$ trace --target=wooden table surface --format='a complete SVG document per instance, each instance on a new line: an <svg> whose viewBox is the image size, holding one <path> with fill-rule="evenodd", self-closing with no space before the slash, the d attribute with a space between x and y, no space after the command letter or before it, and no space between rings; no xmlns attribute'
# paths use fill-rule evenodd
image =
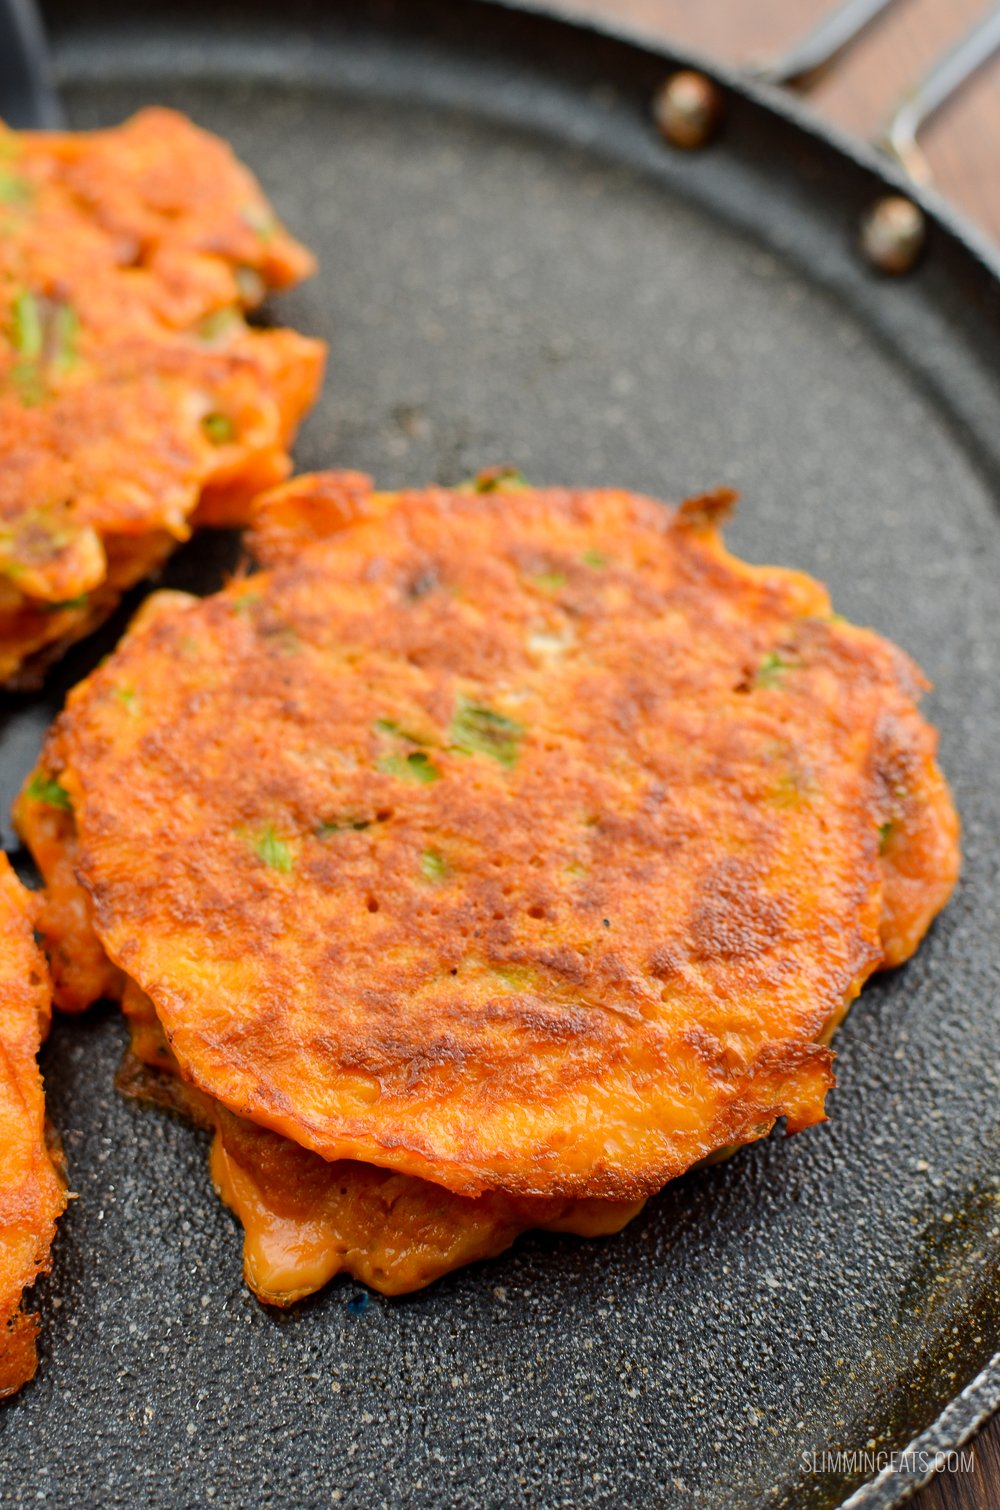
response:
<svg viewBox="0 0 1000 1510"><path fill-rule="evenodd" d="M815 107L862 136L873 137L902 93L978 18L991 0L899 0L810 94ZM826 13L837 0L561 0L581 12L616 17L731 64L777 57ZM1000 55L931 123L922 139L938 187L1000 242ZM971 1474L939 1474L915 1500L919 1510L1000 1510L1000 1415L974 1440L975 1468Z"/></svg>

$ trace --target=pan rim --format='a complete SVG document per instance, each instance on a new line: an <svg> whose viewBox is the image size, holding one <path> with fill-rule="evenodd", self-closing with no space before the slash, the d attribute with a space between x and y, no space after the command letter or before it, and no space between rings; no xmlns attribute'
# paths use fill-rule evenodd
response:
<svg viewBox="0 0 1000 1510"><path fill-rule="evenodd" d="M1000 249L964 214L952 206L936 190L914 184L898 166L872 146L818 115L808 104L783 89L754 79L693 49L664 42L637 27L582 15L561 0L472 0L475 7L485 13L490 10L555 23L583 35L588 34L635 49L665 69L688 66L703 73L728 92L744 98L872 177L888 191L901 193L918 205L936 230L976 264L996 292L1000 292ZM901 1456L949 1451L963 1446L1000 1407L1000 1350L989 1363L950 1399L938 1415L899 1452ZM933 1466L918 1477L890 1467L864 1483L841 1502L842 1510L888 1510L905 1502L934 1475Z"/></svg>
<svg viewBox="0 0 1000 1510"><path fill-rule="evenodd" d="M869 142L821 115L808 101L788 88L761 80L698 49L662 41L641 27L615 23L578 12L560 0L471 0L479 8L547 19L585 33L630 46L665 64L694 69L731 92L740 95L848 159L855 166L880 179L885 188L900 193L919 206L940 230L960 244L1000 286L1000 246L968 215L956 207L932 185L916 184L892 158Z"/></svg>

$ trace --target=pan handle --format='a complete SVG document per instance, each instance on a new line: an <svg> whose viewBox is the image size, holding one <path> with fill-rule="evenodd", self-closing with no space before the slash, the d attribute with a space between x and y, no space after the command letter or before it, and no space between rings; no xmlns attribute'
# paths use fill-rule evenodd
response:
<svg viewBox="0 0 1000 1510"><path fill-rule="evenodd" d="M828 73L840 59L897 0L845 0L822 19L817 26L776 60L759 65L753 70L754 76L763 82L791 88L806 90Z"/></svg>
<svg viewBox="0 0 1000 1510"><path fill-rule="evenodd" d="M1000 50L1000 5L989 9L943 58L937 61L916 85L902 97L877 140L879 145L896 159L915 182L928 185L932 178L930 167L918 141L919 131Z"/></svg>
<svg viewBox="0 0 1000 1510"><path fill-rule="evenodd" d="M0 116L9 125L18 129L59 129L63 124L63 114L55 84L44 27L35 0L0 0Z"/></svg>
<svg viewBox="0 0 1000 1510"><path fill-rule="evenodd" d="M900 98L883 129L876 135L876 144L894 158L915 182L925 185L932 181L931 169L917 139L922 129L1000 49L1000 6L990 6L969 31ZM758 79L774 84L805 91L831 70L843 55L897 0L846 0L823 19L817 27L779 59L754 71Z"/></svg>

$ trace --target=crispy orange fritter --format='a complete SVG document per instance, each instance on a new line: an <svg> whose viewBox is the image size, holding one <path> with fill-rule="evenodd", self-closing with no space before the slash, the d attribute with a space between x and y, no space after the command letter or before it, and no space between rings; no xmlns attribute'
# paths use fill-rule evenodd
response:
<svg viewBox="0 0 1000 1510"><path fill-rule="evenodd" d="M73 813L61 805L55 788L37 778L37 796L21 798L22 819L47 885L38 898L37 927L51 953L56 999L64 1010L78 1011L100 996L122 1000L132 1040L118 1077L119 1088L129 1097L169 1108L214 1134L210 1158L213 1184L245 1228L244 1270L247 1283L262 1302L285 1307L318 1289L342 1271L386 1294L404 1294L422 1288L453 1269L500 1254L525 1230L539 1228L593 1238L620 1231L645 1203L522 1198L491 1191L477 1198L461 1197L429 1182L349 1160L330 1162L232 1113L182 1080L150 1000L109 963L95 934L89 896L77 878L78 854ZM173 596L162 592L147 601L146 618Z"/></svg>
<svg viewBox="0 0 1000 1510"><path fill-rule="evenodd" d="M958 869L957 818L934 758L935 736L915 710L924 682L910 660L881 637L832 616L826 590L806 576L729 557L716 529L727 498L696 499L676 511L620 491L442 490L387 496L352 478L299 479L264 503L256 549L275 566L208 599L155 608L68 702L19 813L29 843L37 803L72 805L96 933L113 964L151 997L185 1079L234 1112L332 1160L350 1158L430 1179L458 1193L637 1200L718 1149L762 1137L781 1116L793 1131L822 1119L833 1056L824 1042L871 971L908 953L949 895Z"/></svg>
<svg viewBox="0 0 1000 1510"><path fill-rule="evenodd" d="M20 886L5 856L0 854L0 1398L13 1394L35 1374L38 1316L23 1310L23 1297L40 1273L48 1272L56 1222L65 1205L64 1187L47 1142L43 1090L36 1055L49 1023L50 987L44 959L33 938L34 897Z"/></svg>
<svg viewBox="0 0 1000 1510"><path fill-rule="evenodd" d="M249 1286L262 1302L286 1307L321 1287L342 1271L385 1294L396 1295L419 1290L453 1269L502 1253L525 1229L540 1228L591 1237L617 1233L644 1204L511 1197L493 1191L476 1198L463 1197L423 1180L349 1160L329 1162L282 1137L234 1115L178 1078L178 1070L150 1001L129 984L123 1000L132 1042L117 1081L124 1094L172 1109L213 1133L210 1162L214 1186L244 1226L244 1273Z"/></svg>
<svg viewBox="0 0 1000 1510"><path fill-rule="evenodd" d="M278 225L258 185L225 144L169 110L146 110L118 128L86 134L18 134L0 129L0 683L27 685L59 652L109 614L124 590L156 567L196 523L239 522L252 495L288 475L288 443L315 396L322 370L323 346L288 330L250 330L242 316L271 290L296 282L312 270L312 257Z"/></svg>

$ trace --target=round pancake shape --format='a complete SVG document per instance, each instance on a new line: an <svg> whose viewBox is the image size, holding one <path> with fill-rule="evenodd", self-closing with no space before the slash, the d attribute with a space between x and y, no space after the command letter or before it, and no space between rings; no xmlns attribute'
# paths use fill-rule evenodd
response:
<svg viewBox="0 0 1000 1510"><path fill-rule="evenodd" d="M873 968L909 953L951 890L957 870L957 823L916 701L924 684L913 663L881 637L838 620L821 585L799 573L741 563L726 553L716 528L730 497L696 499L676 510L622 491L533 490L496 479L465 489L378 495L356 476L291 483L263 506L256 547L276 564L208 599L155 608L71 699L45 754L45 771L71 806L97 933L111 961L151 997L185 1078L228 1108L330 1159L353 1158L418 1175L456 1191L637 1200L721 1147L761 1137L782 1116L792 1131L820 1120L832 1075L828 1036Z"/></svg>

